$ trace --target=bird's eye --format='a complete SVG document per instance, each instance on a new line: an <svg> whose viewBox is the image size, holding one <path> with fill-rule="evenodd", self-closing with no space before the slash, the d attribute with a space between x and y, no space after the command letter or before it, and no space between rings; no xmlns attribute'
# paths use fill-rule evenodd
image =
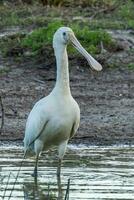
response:
<svg viewBox="0 0 134 200"><path fill-rule="evenodd" d="M63 36L66 36L66 32L63 32Z"/></svg>

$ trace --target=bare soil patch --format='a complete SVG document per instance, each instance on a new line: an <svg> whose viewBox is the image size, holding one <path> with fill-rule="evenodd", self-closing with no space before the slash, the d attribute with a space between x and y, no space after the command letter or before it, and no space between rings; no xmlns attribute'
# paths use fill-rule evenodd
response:
<svg viewBox="0 0 134 200"><path fill-rule="evenodd" d="M83 58L70 58L70 81L72 94L79 104L81 111L81 124L78 132L72 141L76 143L84 143L101 145L118 144L133 144L134 138L134 122L133 124L134 114L133 110L134 104L134 71L121 66L121 67L111 69L109 68L104 68L102 72L96 73L91 71ZM35 103L37 101L48 94L54 86L55 82L56 70L54 58L49 57L45 58L45 53L44 56L35 61L35 60L28 59L21 63L14 62L10 59L8 63L1 59L1 64L10 66L9 72L0 76L0 90L4 107L4 112L5 116L3 133L0 136L0 140L22 140L24 133L26 120L29 112ZM127 58L126 54L121 53L122 57Z"/></svg>

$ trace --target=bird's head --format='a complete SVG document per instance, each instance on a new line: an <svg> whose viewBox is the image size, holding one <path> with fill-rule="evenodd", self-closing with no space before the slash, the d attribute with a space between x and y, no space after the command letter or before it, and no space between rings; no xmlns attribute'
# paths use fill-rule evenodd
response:
<svg viewBox="0 0 134 200"><path fill-rule="evenodd" d="M56 48L60 48L60 46L65 46L69 43L73 43L72 44L86 59L91 67L92 68L97 71L101 71L102 69L101 63L100 65L86 50L85 50L77 39L74 33L71 28L67 27L62 27L58 29L55 33L53 39L53 47Z"/></svg>

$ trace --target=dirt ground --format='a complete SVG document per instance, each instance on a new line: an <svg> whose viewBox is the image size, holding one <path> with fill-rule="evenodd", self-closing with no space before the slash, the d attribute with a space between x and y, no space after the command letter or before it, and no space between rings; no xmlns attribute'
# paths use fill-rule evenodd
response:
<svg viewBox="0 0 134 200"><path fill-rule="evenodd" d="M133 112L134 104L134 70L130 70L126 67L122 67L121 64L127 62L128 55L125 51L120 53L116 54L115 63L120 59L120 66L117 68L110 68L104 67L103 71L99 73L92 72L86 62L82 57L75 59L70 57L70 81L72 94L80 106L81 112L81 120L80 127L75 137L70 142L100 145L123 144L134 144L134 110ZM40 59L36 60L27 59L24 63L13 62L11 58L7 62L1 56L0 61L1 68L5 65L11 68L9 72L0 76L0 92L2 96L4 111L4 125L2 134L0 136L0 141L8 140L13 141L18 140L22 140L24 135L25 125L28 114L36 101L45 96L51 91L55 84L56 68L54 59L45 55ZM128 56L133 62L133 54ZM114 59L115 55L111 55L108 59ZM102 66L104 61L99 58ZM0 120L2 116L0 112Z"/></svg>

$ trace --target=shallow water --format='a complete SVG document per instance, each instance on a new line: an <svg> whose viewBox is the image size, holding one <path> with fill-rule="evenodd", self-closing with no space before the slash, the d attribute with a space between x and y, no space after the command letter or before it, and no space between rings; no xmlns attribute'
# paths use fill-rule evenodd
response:
<svg viewBox="0 0 134 200"><path fill-rule="evenodd" d="M64 162L62 168L61 185L62 183L63 196L65 196L65 191L67 187L67 182L70 177L70 185L69 200L134 200L134 147L123 146L107 147L98 147L74 146L70 145L64 158ZM11 198L9 198L15 179L18 170L22 159L23 153L22 148L18 146L10 146L6 147L0 147L0 179L1 183L0 188L0 200L4 195L4 200L10 199L13 200L32 200L41 200L56 199L57 193L56 164L57 166L56 151L53 151L42 155L39 164L39 174L38 181L39 182L35 183L34 179L31 175L33 170L34 163L32 159L26 159L24 162L22 167L14 189ZM49 192L49 196L52 196L52 198L48 198L48 190Z"/></svg>

